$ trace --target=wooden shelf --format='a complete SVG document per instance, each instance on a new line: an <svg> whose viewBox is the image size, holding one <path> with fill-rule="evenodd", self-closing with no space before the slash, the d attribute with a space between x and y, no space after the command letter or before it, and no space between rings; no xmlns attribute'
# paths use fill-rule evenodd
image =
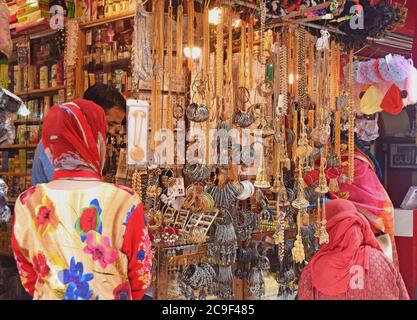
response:
<svg viewBox="0 0 417 320"><path fill-rule="evenodd" d="M4 172L0 172L0 177L28 177L31 176L27 173L14 173Z"/></svg>
<svg viewBox="0 0 417 320"><path fill-rule="evenodd" d="M11 33L12 39L15 39L23 36L27 36L32 39L34 39L45 36L55 34L56 30L51 29L49 23L49 19L45 18L43 18L38 21L24 24L21 24L21 26L16 28L16 30Z"/></svg>
<svg viewBox="0 0 417 320"><path fill-rule="evenodd" d="M20 119L14 120L14 124L18 125L21 124L38 123L42 123L43 119L39 118L28 118L24 119Z"/></svg>
<svg viewBox="0 0 417 320"><path fill-rule="evenodd" d="M129 58L124 58L126 59L122 59L110 62L104 62L100 64L95 65L95 70L101 70L105 72L113 71L113 70L118 68L121 69L126 68L130 68L131 63L131 59ZM88 69L88 65L84 65L82 69L86 70Z"/></svg>
<svg viewBox="0 0 417 320"><path fill-rule="evenodd" d="M16 95L20 97L20 98L37 96L40 95L46 95L46 94L55 92L67 88L63 85L59 86L42 89L36 89L25 92L21 92L13 93Z"/></svg>
<svg viewBox="0 0 417 320"><path fill-rule="evenodd" d="M26 145L20 144L14 144L16 145L0 146L0 151L8 150L19 149L36 149L37 145L38 144L30 144Z"/></svg>
<svg viewBox="0 0 417 320"><path fill-rule="evenodd" d="M129 13L124 13L108 17L105 18L92 21L83 23L80 23L80 29L86 29L102 25L104 24L126 19L135 17L134 16L134 12L127 12Z"/></svg>

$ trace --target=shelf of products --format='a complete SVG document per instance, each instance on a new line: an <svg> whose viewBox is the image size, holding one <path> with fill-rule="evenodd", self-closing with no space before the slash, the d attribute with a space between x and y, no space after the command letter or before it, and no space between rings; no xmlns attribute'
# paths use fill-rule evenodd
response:
<svg viewBox="0 0 417 320"><path fill-rule="evenodd" d="M117 14L88 22L80 23L80 28L81 30L95 27L103 25L109 23L115 22L126 19L133 18L135 13L131 12L127 12L125 13Z"/></svg>
<svg viewBox="0 0 417 320"><path fill-rule="evenodd" d="M23 119L18 119L13 121L15 125L23 124L40 123L44 120L40 118L21 118Z"/></svg>
<svg viewBox="0 0 417 320"><path fill-rule="evenodd" d="M30 97L40 96L45 95L65 89L65 87L64 85L60 85L62 86L50 87L42 89L35 89L25 92L16 92L15 94L23 99Z"/></svg>
<svg viewBox="0 0 417 320"><path fill-rule="evenodd" d="M36 148L37 144L31 144L27 145L21 144L16 144L14 145L0 146L0 151L5 150L22 149L29 149Z"/></svg>

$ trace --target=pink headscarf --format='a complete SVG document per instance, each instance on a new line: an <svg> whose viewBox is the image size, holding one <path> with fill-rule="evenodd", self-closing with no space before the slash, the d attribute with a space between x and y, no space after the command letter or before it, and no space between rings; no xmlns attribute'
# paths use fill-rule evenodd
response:
<svg viewBox="0 0 417 320"><path fill-rule="evenodd" d="M369 257L369 252L372 247L382 251L370 227L369 223L357 210L354 204L346 200L339 199L331 201L325 205L327 221L327 230L329 234L329 243L322 246L319 251L312 259L309 264L311 271L312 284L315 289L320 292L327 295L334 296L348 291L351 278L355 273L352 267L359 266L364 270L368 269Z"/></svg>

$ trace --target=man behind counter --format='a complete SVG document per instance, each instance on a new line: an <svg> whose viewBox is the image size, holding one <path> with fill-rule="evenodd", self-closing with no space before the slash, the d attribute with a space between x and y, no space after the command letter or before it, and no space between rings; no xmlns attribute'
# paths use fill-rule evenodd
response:
<svg viewBox="0 0 417 320"><path fill-rule="evenodd" d="M126 101L116 88L107 85L97 84L88 89L84 94L84 99L92 101L104 109L106 116L108 131L109 134L114 134L118 126L120 126L126 115ZM51 181L54 171L54 167L45 152L44 147L41 140L36 149L32 169L32 184L34 185Z"/></svg>

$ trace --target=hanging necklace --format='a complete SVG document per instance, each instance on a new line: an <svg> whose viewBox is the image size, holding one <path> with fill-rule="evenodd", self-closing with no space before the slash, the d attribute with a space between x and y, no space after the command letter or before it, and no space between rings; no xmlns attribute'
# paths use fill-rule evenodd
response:
<svg viewBox="0 0 417 320"><path fill-rule="evenodd" d="M133 147L131 151L130 152L130 157L131 157L133 161L138 162L142 161L145 157L145 153L143 149L140 145L140 135L142 131L143 119L144 117L145 119L145 113L143 112L133 112L132 115L133 120L134 124L134 132ZM137 113L139 113L139 134L137 132ZM139 135L139 139L138 138Z"/></svg>
<svg viewBox="0 0 417 320"><path fill-rule="evenodd" d="M177 8L177 12L176 31L176 75L181 78L183 77L183 61L182 57L183 45L183 7L182 3L180 3Z"/></svg>

